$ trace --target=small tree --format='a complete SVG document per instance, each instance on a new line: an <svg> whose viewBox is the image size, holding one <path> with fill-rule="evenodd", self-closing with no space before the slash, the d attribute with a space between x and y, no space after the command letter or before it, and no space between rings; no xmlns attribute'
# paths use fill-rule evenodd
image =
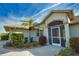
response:
<svg viewBox="0 0 79 59"><path fill-rule="evenodd" d="M33 19L31 18L27 18L25 21L24 19L22 25L27 26L28 24L29 28L28 31L29 29L29 37L30 43L32 41L31 38L31 32L34 26L33 23Z"/></svg>

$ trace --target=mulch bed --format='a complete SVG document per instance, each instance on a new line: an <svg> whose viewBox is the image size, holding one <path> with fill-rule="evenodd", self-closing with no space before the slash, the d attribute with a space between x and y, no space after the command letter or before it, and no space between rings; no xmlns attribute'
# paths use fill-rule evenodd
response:
<svg viewBox="0 0 79 59"><path fill-rule="evenodd" d="M45 47L40 45L39 45L35 47L29 46L31 47L25 47L25 46L22 48L17 48L12 46L8 46L4 45L3 48L14 50L17 49L29 49L36 48Z"/></svg>

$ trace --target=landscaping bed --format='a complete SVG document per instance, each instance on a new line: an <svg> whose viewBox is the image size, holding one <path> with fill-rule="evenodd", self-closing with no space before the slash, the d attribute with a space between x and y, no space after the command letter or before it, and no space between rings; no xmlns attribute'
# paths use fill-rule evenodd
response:
<svg viewBox="0 0 79 59"><path fill-rule="evenodd" d="M70 48L66 48L62 50L55 56L79 56L79 53L75 52L74 49Z"/></svg>
<svg viewBox="0 0 79 59"><path fill-rule="evenodd" d="M34 42L24 44L24 47L20 48L21 49L25 48L26 49L34 48L43 47L43 46L38 43L34 41ZM17 47L12 46L11 43L7 42L3 47L3 48L12 49L17 49ZM44 44L44 46L45 46L45 45Z"/></svg>
<svg viewBox="0 0 79 59"><path fill-rule="evenodd" d="M73 56L74 54L74 53L73 49L69 48L66 48L62 50L56 55L59 56Z"/></svg>
<svg viewBox="0 0 79 59"><path fill-rule="evenodd" d="M31 42L28 42L28 40L25 40L23 34L24 33L17 32L13 32L11 35L11 40L4 45L3 47L6 48L30 48L41 47L46 45L46 37L44 36L40 36L40 37L38 42L33 40L33 38L30 38L29 41Z"/></svg>
<svg viewBox="0 0 79 59"><path fill-rule="evenodd" d="M70 39L70 48L65 48L65 49L60 51L57 55L58 56L79 56L79 37L74 37Z"/></svg>

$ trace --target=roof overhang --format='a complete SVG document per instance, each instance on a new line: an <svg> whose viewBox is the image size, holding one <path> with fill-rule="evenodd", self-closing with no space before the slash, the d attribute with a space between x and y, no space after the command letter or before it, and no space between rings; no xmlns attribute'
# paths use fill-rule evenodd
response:
<svg viewBox="0 0 79 59"><path fill-rule="evenodd" d="M68 24L71 25L79 24L79 21L73 21Z"/></svg>
<svg viewBox="0 0 79 59"><path fill-rule="evenodd" d="M30 28L28 28L21 26L9 25L5 25L4 27L6 31L8 31L18 29L28 30Z"/></svg>
<svg viewBox="0 0 79 59"><path fill-rule="evenodd" d="M14 24L16 25L9 24L11 25L4 25L5 30L8 31L19 29L20 30L27 30L27 31L31 29L29 29L30 27L29 26L25 26L18 24L20 25ZM32 26L32 30L37 30L37 28L33 27Z"/></svg>
<svg viewBox="0 0 79 59"><path fill-rule="evenodd" d="M40 24L44 23L48 17L54 13L66 13L67 15L70 19L70 21L73 21L75 17L74 16L73 10L54 10L50 12L43 20Z"/></svg>

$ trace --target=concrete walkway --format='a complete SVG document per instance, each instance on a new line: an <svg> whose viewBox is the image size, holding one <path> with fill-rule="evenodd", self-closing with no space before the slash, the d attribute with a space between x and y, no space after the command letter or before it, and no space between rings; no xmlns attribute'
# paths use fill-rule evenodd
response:
<svg viewBox="0 0 79 59"><path fill-rule="evenodd" d="M53 56L57 54L61 49L64 49L62 47L54 46L51 45L37 48L27 49L22 48L24 49L4 49L0 44L0 56Z"/></svg>
<svg viewBox="0 0 79 59"><path fill-rule="evenodd" d="M2 45L6 44L7 40L3 40L5 41L0 41L0 46L4 46Z"/></svg>

